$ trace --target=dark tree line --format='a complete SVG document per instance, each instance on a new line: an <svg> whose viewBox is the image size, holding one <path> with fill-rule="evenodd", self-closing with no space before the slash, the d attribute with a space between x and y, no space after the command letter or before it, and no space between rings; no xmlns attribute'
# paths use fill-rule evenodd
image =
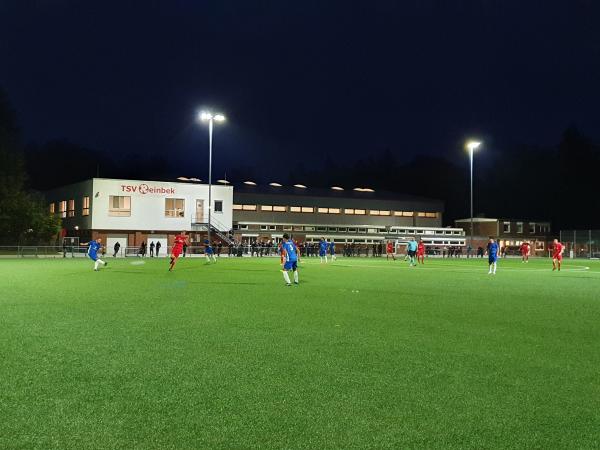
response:
<svg viewBox="0 0 600 450"><path fill-rule="evenodd" d="M41 195L27 189L27 177L25 169L25 162L16 115L10 104L4 92L0 88L0 244L8 245L47 242L60 230L60 219L49 214L46 203Z"/></svg>

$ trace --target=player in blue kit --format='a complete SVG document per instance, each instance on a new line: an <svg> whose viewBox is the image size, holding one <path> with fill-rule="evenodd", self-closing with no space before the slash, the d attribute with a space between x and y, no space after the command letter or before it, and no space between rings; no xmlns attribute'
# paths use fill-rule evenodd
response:
<svg viewBox="0 0 600 450"><path fill-rule="evenodd" d="M331 242L329 242L329 254L331 258L332 262L336 260L335 248L335 244L333 240L333 238Z"/></svg>
<svg viewBox="0 0 600 450"><path fill-rule="evenodd" d="M499 246L497 242L491 237L490 238L487 247L488 260L489 264L489 270L488 274L496 274L497 261L499 250Z"/></svg>
<svg viewBox="0 0 600 450"><path fill-rule="evenodd" d="M298 261L298 249L295 243L290 239L288 234L284 234L281 246L281 251L282 273L287 286L292 286L288 272L292 269L294 276L294 284L298 286L299 281L297 265Z"/></svg>
<svg viewBox="0 0 600 450"><path fill-rule="evenodd" d="M214 254L214 250L212 246L208 240L204 240L205 248L205 257L207 261L210 264L212 262L216 263L217 262L216 258Z"/></svg>
<svg viewBox="0 0 600 450"><path fill-rule="evenodd" d="M98 252L102 247L102 238L97 238L99 239L88 241L90 242L81 244L83 246L89 246L87 253L88 257L94 262L94 271L98 271L100 264L107 266L107 263L101 260L98 256Z"/></svg>
<svg viewBox="0 0 600 450"><path fill-rule="evenodd" d="M327 254L328 248L328 244L327 240L323 237L320 241L319 248L319 252L320 262L323 263L323 262L327 263L328 261Z"/></svg>

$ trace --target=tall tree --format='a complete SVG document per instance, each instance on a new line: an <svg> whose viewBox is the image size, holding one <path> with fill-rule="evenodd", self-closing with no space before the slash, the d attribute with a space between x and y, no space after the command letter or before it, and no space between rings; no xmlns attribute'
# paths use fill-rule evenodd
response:
<svg viewBox="0 0 600 450"><path fill-rule="evenodd" d="M60 230L60 219L50 215L41 196L27 192L25 188L26 176L19 129L17 123L16 115L9 102L5 92L0 88L0 242L9 245L34 242L47 241Z"/></svg>

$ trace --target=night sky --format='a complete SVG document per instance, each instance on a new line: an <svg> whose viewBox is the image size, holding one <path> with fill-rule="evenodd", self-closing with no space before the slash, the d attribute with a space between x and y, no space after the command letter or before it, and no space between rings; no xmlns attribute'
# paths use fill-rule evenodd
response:
<svg viewBox="0 0 600 450"><path fill-rule="evenodd" d="M502 151L503 147L518 145L557 145L564 130L573 123L594 140L600 139L600 35L598 2L577 0L557 1L301 1L86 1L6 0L0 1L0 83L17 111L25 141L42 143L59 137L115 156L131 153L166 156L172 164L186 161L189 176L205 177L207 130L196 122L196 112L206 105L226 114L229 122L215 131L216 173L244 164L277 169L283 162L317 164L327 155L335 159L354 160L389 148L401 161L420 154L460 158L463 139L474 135L484 140L488 151Z"/></svg>

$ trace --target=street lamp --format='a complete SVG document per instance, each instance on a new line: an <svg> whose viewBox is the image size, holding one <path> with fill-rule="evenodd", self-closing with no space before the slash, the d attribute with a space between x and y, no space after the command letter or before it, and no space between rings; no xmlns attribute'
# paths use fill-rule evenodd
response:
<svg viewBox="0 0 600 450"><path fill-rule="evenodd" d="M213 131L213 125L215 121L219 123L225 121L225 116L222 114L214 114L208 111L204 111L199 114L199 119L204 122L208 122L209 130L209 176L208 183L209 181L208 216L208 234L207 238L210 245L211 239L211 222L212 200L212 153Z"/></svg>
<svg viewBox="0 0 600 450"><path fill-rule="evenodd" d="M470 241L471 253L473 250L473 239L474 229L473 218L474 214L473 199L473 154L476 149L480 147L481 142L471 140L466 143L466 147L469 153L470 167Z"/></svg>

